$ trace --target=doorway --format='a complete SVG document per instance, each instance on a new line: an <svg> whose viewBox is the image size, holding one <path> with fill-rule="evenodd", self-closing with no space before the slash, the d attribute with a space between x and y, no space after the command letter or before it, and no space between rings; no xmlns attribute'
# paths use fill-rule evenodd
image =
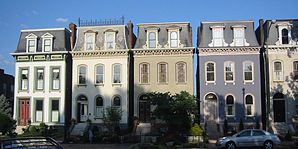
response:
<svg viewBox="0 0 298 149"><path fill-rule="evenodd" d="M30 99L20 99L19 102L19 124L20 126L24 126L28 125L29 118L30 112Z"/></svg>

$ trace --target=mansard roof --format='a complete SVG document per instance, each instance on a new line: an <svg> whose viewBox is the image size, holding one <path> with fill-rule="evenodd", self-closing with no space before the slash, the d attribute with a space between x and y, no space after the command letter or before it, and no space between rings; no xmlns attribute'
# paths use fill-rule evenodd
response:
<svg viewBox="0 0 298 149"><path fill-rule="evenodd" d="M27 40L28 39L30 38L37 39L37 47L36 52L42 52L42 46L43 46L42 42L44 37L48 37L53 38L53 41L52 52L59 51L68 51L71 49L70 44L70 31L65 28L51 28L47 29L35 29L21 30L21 33L16 51L14 52L17 53L24 53L26 52Z"/></svg>
<svg viewBox="0 0 298 149"><path fill-rule="evenodd" d="M252 45L252 47L259 46L254 29L254 21L250 20L246 20L248 21L225 21L205 22L201 22L201 32L200 39L199 48L204 48L209 47L209 45L212 41L212 28L220 27L223 28L224 40L224 42L228 45L224 47L234 47L236 46L231 46L232 41L233 43L234 35L233 28L238 27L243 27L245 30L245 38L250 48Z"/></svg>
<svg viewBox="0 0 298 149"><path fill-rule="evenodd" d="M125 26L127 25L109 25L105 26L95 26L81 27L77 27L77 37L74 49L72 50L75 51L84 51L85 37L85 33L95 33L95 50L105 50L104 45L105 47L105 33L108 32L115 32L116 36L115 38L116 40L115 42L116 46L115 50L120 49L128 49L129 39L129 35L128 28Z"/></svg>
<svg viewBox="0 0 298 149"><path fill-rule="evenodd" d="M278 20L266 20L266 22L264 24L264 39L265 37L264 43L269 35L268 42L268 44L271 45L276 45L277 41L279 40L279 36L280 36L278 32L279 32L279 28L277 27L281 26L286 25L284 26L289 26L290 32L291 33L290 40L297 42L298 40L298 19L282 19ZM267 35L269 27L270 28L269 33Z"/></svg>
<svg viewBox="0 0 298 149"><path fill-rule="evenodd" d="M143 49L143 46L146 45L147 39L147 31L148 29L157 30L158 32L158 44L161 45L161 48L165 48L167 43L168 43L168 29L179 29L180 31L180 43L184 45L184 47L192 47L192 37L190 23L188 22L179 22L177 23L158 23L142 24L138 24L138 35L136 43L134 49Z"/></svg>

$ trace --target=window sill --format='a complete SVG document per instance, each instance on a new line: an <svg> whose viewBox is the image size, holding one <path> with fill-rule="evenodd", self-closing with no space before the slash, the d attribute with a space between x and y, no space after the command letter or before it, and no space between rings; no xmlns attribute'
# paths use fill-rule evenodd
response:
<svg viewBox="0 0 298 149"><path fill-rule="evenodd" d="M48 92L52 93L50 92L61 92L61 90L60 89L54 90L52 89Z"/></svg>
<svg viewBox="0 0 298 149"><path fill-rule="evenodd" d="M87 87L87 84L78 84L77 87Z"/></svg>
<svg viewBox="0 0 298 149"><path fill-rule="evenodd" d="M206 80L206 85L211 84L212 84L216 85L216 82L214 81L209 81L211 82L207 81Z"/></svg>
<svg viewBox="0 0 298 149"><path fill-rule="evenodd" d="M94 84L94 86L97 86L95 87L100 86L104 86L104 84Z"/></svg>
<svg viewBox="0 0 298 149"><path fill-rule="evenodd" d="M112 87L121 87L123 85L120 83L114 83L113 82Z"/></svg>
<svg viewBox="0 0 298 149"><path fill-rule="evenodd" d="M280 83L284 82L284 80L273 80L274 83Z"/></svg>
<svg viewBox="0 0 298 149"><path fill-rule="evenodd" d="M40 92L45 93L45 91L43 90L34 90L34 94L36 92Z"/></svg>
<svg viewBox="0 0 298 149"><path fill-rule="evenodd" d="M29 93L29 90L18 90L18 93L22 92L27 93Z"/></svg>
<svg viewBox="0 0 298 149"><path fill-rule="evenodd" d="M176 85L187 85L187 83L185 82L176 82Z"/></svg>
<svg viewBox="0 0 298 149"><path fill-rule="evenodd" d="M158 85L168 85L168 82L158 82Z"/></svg>
<svg viewBox="0 0 298 149"><path fill-rule="evenodd" d="M234 81L230 82L225 81L225 85L231 84L235 85L235 82Z"/></svg>
<svg viewBox="0 0 298 149"><path fill-rule="evenodd" d="M150 85L150 83L138 83L141 85Z"/></svg>
<svg viewBox="0 0 298 149"><path fill-rule="evenodd" d="M254 81L243 81L244 84L254 84Z"/></svg>

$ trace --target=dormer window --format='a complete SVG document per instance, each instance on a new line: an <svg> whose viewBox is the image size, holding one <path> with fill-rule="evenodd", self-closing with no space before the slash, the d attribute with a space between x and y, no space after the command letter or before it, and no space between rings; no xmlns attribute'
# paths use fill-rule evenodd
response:
<svg viewBox="0 0 298 149"><path fill-rule="evenodd" d="M282 44L289 44L288 31L287 29L283 29L282 32Z"/></svg>
<svg viewBox="0 0 298 149"><path fill-rule="evenodd" d="M85 36L85 49L88 50L94 50L95 38L95 33L86 33Z"/></svg>
<svg viewBox="0 0 298 149"><path fill-rule="evenodd" d="M156 48L156 32L149 32L149 48Z"/></svg>
<svg viewBox="0 0 298 149"><path fill-rule="evenodd" d="M248 46L250 45L246 42L245 35L245 27L247 26L241 25L234 25L236 26L232 26L234 35L233 43L232 41L231 46Z"/></svg>
<svg viewBox="0 0 298 149"><path fill-rule="evenodd" d="M227 46L227 45L224 41L224 26L213 26L211 27L212 31L212 42L208 45L211 47L216 47Z"/></svg>
<svg viewBox="0 0 298 149"><path fill-rule="evenodd" d="M106 32L106 49L115 49L115 32Z"/></svg>
<svg viewBox="0 0 298 149"><path fill-rule="evenodd" d="M27 37L26 35L27 40L27 44L26 49L27 52L35 52L37 48L37 36L31 33L31 35L30 33Z"/></svg>
<svg viewBox="0 0 298 149"><path fill-rule="evenodd" d="M161 47L158 42L158 34L159 28L157 27L152 26L145 28L146 33L147 31L147 39L146 44L142 47L145 48L159 48Z"/></svg>
<svg viewBox="0 0 298 149"><path fill-rule="evenodd" d="M291 32L292 24L288 23L289 22L285 22L283 23L277 24L278 30L278 39L279 39L276 43L276 45L287 44L291 44L294 42L291 39Z"/></svg>
<svg viewBox="0 0 298 149"><path fill-rule="evenodd" d="M179 42L180 44L179 37L180 32L179 32L181 29L181 27L173 25L174 26L171 26L167 28L168 32L168 43L170 48L175 48L179 47ZM166 47L168 47L167 45Z"/></svg>
<svg viewBox="0 0 298 149"><path fill-rule="evenodd" d="M47 33L43 35L42 38L43 40L42 45L43 43L42 49L44 52L48 52L52 51L53 38L54 36L49 33Z"/></svg>

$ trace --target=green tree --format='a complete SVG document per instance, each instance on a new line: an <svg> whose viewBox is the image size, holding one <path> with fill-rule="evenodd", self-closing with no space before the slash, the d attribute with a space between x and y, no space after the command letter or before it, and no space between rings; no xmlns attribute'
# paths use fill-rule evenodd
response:
<svg viewBox="0 0 298 149"><path fill-rule="evenodd" d="M12 112L11 104L10 103L8 99L6 99L6 97L2 94L0 97L0 113L5 114L10 116Z"/></svg>
<svg viewBox="0 0 298 149"><path fill-rule="evenodd" d="M156 92L148 94L151 104L155 106L155 108L153 111L153 119L158 119L162 120L167 123L168 127L168 133L176 134L183 133L188 133L191 127L191 125L193 121L193 115L197 115L197 107L194 96L185 91L183 91L178 94L172 95L169 92L163 93Z"/></svg>
<svg viewBox="0 0 298 149"><path fill-rule="evenodd" d="M118 133L120 126L120 121L122 117L122 110L118 107L107 107L105 110L104 114L103 115L103 120L104 124L109 130L110 131L114 134L115 132Z"/></svg>
<svg viewBox="0 0 298 149"><path fill-rule="evenodd" d="M13 133L16 127L16 121L11 118L11 117L6 114L0 113L0 132L2 132L2 134L7 135L5 134L9 134L9 135Z"/></svg>
<svg viewBox="0 0 298 149"><path fill-rule="evenodd" d="M200 126L199 126L196 122L193 127L192 127L190 131L190 135L195 136L202 136L203 135L203 131Z"/></svg>

